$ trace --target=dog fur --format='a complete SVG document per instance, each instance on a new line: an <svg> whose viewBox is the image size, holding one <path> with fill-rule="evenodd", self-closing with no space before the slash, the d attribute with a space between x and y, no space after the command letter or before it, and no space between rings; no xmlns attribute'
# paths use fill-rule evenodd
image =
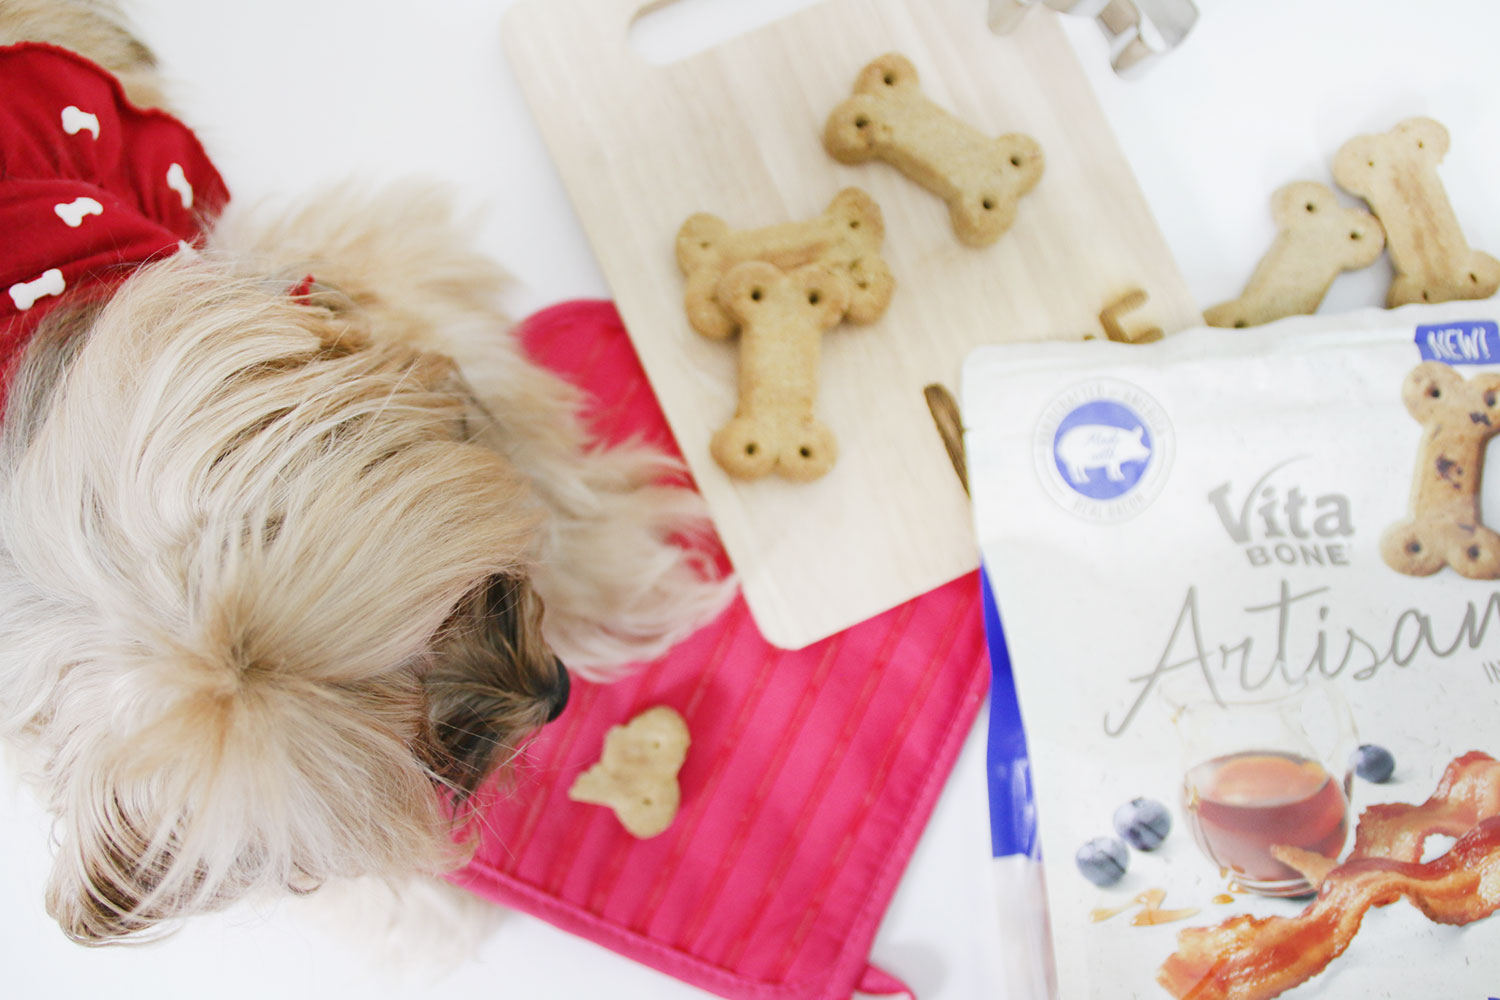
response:
<svg viewBox="0 0 1500 1000"><path fill-rule="evenodd" d="M495 302L504 277L456 228L441 196L405 188L381 197L324 193L282 219L247 218L233 204L207 233L204 246L140 268L105 300L80 298L49 314L23 356L0 428L0 724L56 820L58 843L46 903L66 934L85 944L156 936L180 918L265 892L305 893L335 879L441 874L467 857L466 796L512 759L566 696L564 664L596 680L657 654L723 609L734 585L679 539L705 530L704 509L672 460L642 445L602 449L586 435L577 391L523 356ZM113 71L139 106L163 104L152 57L107 3L90 0L0 0L0 44L37 39L70 48ZM287 293L306 274L317 282L306 296Z"/></svg>

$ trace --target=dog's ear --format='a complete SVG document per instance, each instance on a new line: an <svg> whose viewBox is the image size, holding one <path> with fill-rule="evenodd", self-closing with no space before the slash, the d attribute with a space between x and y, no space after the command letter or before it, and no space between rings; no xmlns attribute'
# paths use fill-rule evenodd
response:
<svg viewBox="0 0 1500 1000"><path fill-rule="evenodd" d="M83 944L100 944L127 936L140 936L174 911L173 902L192 892L170 887L165 880L173 870L177 847L175 833L155 838L147 835L147 820L134 812L111 782L102 780L77 791L59 821L67 828L46 892L47 910L70 939Z"/></svg>
<svg viewBox="0 0 1500 1000"><path fill-rule="evenodd" d="M260 851L245 851L245 833L229 805L235 799L255 810L257 789L244 785L249 769L240 765L246 736L259 730L262 752L275 752L267 735L274 722L275 698L231 683L185 657L166 657L131 663L115 687L112 724L80 728L66 749L52 795L59 843L46 895L47 909L68 937L82 944L100 944L124 938L146 939L164 921L225 902L239 894L258 861L265 862L263 837ZM80 697L94 700L94 712L103 715L99 691L89 684Z"/></svg>
<svg viewBox="0 0 1500 1000"><path fill-rule="evenodd" d="M70 938L86 945L169 933L178 918L219 909L254 892L310 892L329 879L415 870L437 873L462 860L427 771L411 750L421 731L422 693L410 671L369 681L320 682L253 661L232 672L186 658L136 666L117 699L116 718L100 732L79 734L53 798L61 841L47 892L47 909Z"/></svg>
<svg viewBox="0 0 1500 1000"><path fill-rule="evenodd" d="M446 395L462 403L455 409L454 438L466 440L472 437L468 424L476 417L485 414L470 412L479 406L472 388L466 383L453 359L397 337L376 338L371 332L372 317L365 303L341 289L309 278L303 280L313 282L304 290L293 289L292 298L298 312L300 328L318 338L319 348L317 354L299 359L299 363L337 359L361 352L377 352L383 369L399 371L415 385Z"/></svg>

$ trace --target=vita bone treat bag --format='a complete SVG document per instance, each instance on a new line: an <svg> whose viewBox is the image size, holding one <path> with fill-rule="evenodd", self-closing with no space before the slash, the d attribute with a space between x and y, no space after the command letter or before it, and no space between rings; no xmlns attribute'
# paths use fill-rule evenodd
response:
<svg viewBox="0 0 1500 1000"><path fill-rule="evenodd" d="M1288 320L1255 330L1193 330L1147 346L1093 342L998 346L974 351L964 368L963 407L977 529L1025 729L1043 865L1057 995L1066 998L1500 996L1500 829L1500 693L1500 567L1488 526L1500 527L1500 463L1484 486L1483 464L1500 420L1500 301L1487 300ZM1016 808L1028 790L995 767L994 809Z"/></svg>

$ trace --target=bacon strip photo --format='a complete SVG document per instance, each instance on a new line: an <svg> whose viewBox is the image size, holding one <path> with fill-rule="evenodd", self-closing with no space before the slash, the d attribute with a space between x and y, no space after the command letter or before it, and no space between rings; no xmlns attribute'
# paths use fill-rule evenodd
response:
<svg viewBox="0 0 1500 1000"><path fill-rule="evenodd" d="M1406 898L1434 922L1459 926L1488 917L1500 906L1500 762L1475 750L1450 762L1432 796L1419 806L1398 803L1369 806L1360 818L1354 850L1343 863L1292 848L1276 848L1276 857L1299 870L1319 888L1317 898L1294 917L1236 916L1214 927L1185 929L1178 936L1178 949L1159 969L1157 981L1177 1000L1269 1000L1319 974L1348 947L1368 910ZM1434 833L1460 837L1447 854L1420 864L1426 838Z"/></svg>
<svg viewBox="0 0 1500 1000"><path fill-rule="evenodd" d="M1483 821L1463 836L1447 854L1423 864L1368 857L1343 863L1329 873L1315 901L1296 917L1258 918L1241 914L1213 928L1189 928L1179 934L1179 950L1167 959L1158 973L1158 982L1177 1000L1269 1000L1319 974L1348 947L1368 909L1406 897L1432 921L1459 926L1487 917L1500 907L1500 819L1499 815Z"/></svg>
<svg viewBox="0 0 1500 1000"><path fill-rule="evenodd" d="M1351 858L1380 857L1412 862L1421 860L1426 837L1437 833L1458 838L1483 819L1500 814L1500 762L1480 751L1471 751L1450 762L1431 797L1423 804L1415 806L1399 803L1371 805L1361 813Z"/></svg>
<svg viewBox="0 0 1500 1000"><path fill-rule="evenodd" d="M1432 796L1420 805L1394 803L1370 805L1361 815L1356 832L1355 845L1346 860L1373 857L1413 862L1421 860L1427 838L1435 833L1457 838L1483 819L1500 814L1500 762L1480 751L1470 751L1449 763ZM1315 889L1340 862L1301 848L1279 845L1271 847L1272 856L1299 872Z"/></svg>

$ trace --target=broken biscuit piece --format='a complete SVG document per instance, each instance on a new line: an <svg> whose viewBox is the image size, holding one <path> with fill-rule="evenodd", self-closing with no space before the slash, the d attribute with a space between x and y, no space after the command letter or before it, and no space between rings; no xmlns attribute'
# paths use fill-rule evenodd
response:
<svg viewBox="0 0 1500 1000"><path fill-rule="evenodd" d="M577 777L567 794L571 800L611 807L628 832L641 840L663 833L672 824L681 798L677 777L690 743L690 732L681 715L668 706L657 706L644 711L626 724L613 726L606 732L601 760Z"/></svg>

